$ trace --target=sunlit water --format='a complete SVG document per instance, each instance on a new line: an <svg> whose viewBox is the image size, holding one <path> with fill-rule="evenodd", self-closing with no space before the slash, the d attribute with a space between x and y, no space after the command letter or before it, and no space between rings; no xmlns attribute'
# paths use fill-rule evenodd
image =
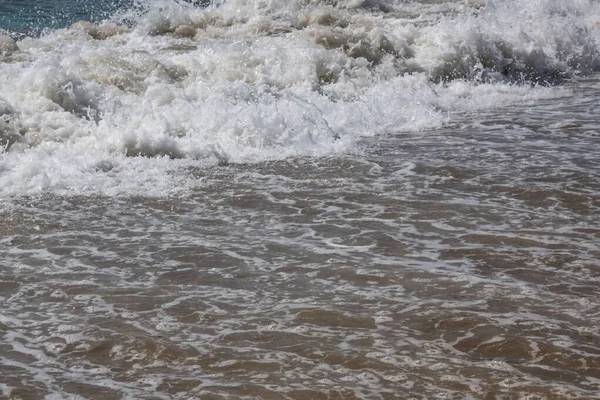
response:
<svg viewBox="0 0 600 400"><path fill-rule="evenodd" d="M0 5L0 28L23 34L38 34L47 29L63 27L79 20L88 20L97 21L105 18L117 10L132 4L131 0L120 1L110 0L26 0L1 0Z"/></svg>
<svg viewBox="0 0 600 400"><path fill-rule="evenodd" d="M205 9L172 2L149 2L149 9L122 10L100 27L81 25L26 39L7 29L17 40L14 48L0 52L0 136L6 149L0 156L0 397L27 399L595 399L600 391L600 156L598 10L596 2L514 1L500 2L336 2L230 2Z"/></svg>

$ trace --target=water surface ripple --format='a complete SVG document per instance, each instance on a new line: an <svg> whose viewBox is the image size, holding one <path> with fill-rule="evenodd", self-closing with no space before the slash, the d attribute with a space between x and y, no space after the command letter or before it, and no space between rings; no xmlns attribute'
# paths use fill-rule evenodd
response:
<svg viewBox="0 0 600 400"><path fill-rule="evenodd" d="M572 96L478 114L459 117L454 125L442 130L365 139L362 154L192 168L187 173L199 183L190 193L169 198L131 197L99 198L52 195L22 198L3 204L0 229L0 393L15 399L49 398L142 399L593 399L600 393L600 247L600 190L599 125L593 113L599 97L598 80L574 82Z"/></svg>

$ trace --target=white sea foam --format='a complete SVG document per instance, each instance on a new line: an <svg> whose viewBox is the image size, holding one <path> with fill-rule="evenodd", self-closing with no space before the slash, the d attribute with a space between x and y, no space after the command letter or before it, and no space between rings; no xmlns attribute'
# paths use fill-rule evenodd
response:
<svg viewBox="0 0 600 400"><path fill-rule="evenodd" d="M592 1L524 0L427 4L398 1L220 1L204 9L185 3L158 0L143 3L97 26L85 22L40 37L20 40L10 52L0 53L0 143L5 150L0 156L0 194L6 196L47 192L161 195L199 184L184 174L185 167L206 164L256 162L294 157L332 155L356 150L358 141L364 136L436 129L454 120L456 114L562 95L562 89L537 85L556 84L572 77L600 70L598 4Z"/></svg>

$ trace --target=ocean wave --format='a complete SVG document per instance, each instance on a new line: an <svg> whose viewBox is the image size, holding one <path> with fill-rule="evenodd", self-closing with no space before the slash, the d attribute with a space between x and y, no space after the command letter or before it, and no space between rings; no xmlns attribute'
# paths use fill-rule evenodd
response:
<svg viewBox="0 0 600 400"><path fill-rule="evenodd" d="M172 180L175 162L216 164L257 162L304 156L324 156L355 151L362 136L438 129L449 123L457 113L474 112L513 103L563 95L564 90L556 86L567 80L599 71L600 5L590 0L579 0L567 3L556 0L472 1L441 3L370 0L326 1L223 1L208 3L157 0L139 3L100 23L82 22L35 37L15 38L0 35L0 143L4 149L0 157L0 182L2 196L50 191L61 192L147 192L165 193L189 184L184 178Z"/></svg>

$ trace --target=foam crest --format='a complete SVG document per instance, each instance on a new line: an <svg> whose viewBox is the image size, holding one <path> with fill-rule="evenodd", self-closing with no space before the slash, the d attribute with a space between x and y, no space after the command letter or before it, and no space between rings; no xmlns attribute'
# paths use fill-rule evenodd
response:
<svg viewBox="0 0 600 400"><path fill-rule="evenodd" d="M498 107L517 101L562 95L562 90L536 87L599 71L597 3L580 0L565 5L556 0L453 3L449 5L370 1L226 1L200 7L191 3L158 0L142 3L99 24L81 22L36 38L0 40L0 86L3 124L0 130L0 141L5 150L0 159L4 182L13 185L35 178L36 184L10 189L10 193L66 189L74 184L68 176L80 176L91 182L104 179L93 165L113 164L112 171L125 171L131 158L143 158L149 167L162 158L212 163L244 163L303 156L322 156L355 150L362 136L439 128L452 121L452 114ZM126 182L114 180L115 191L128 191ZM61 164L79 157L91 159L90 163ZM42 174L55 177L48 186ZM43 154L48 164L35 159ZM40 171L41 163L53 171ZM162 173L155 180L168 179Z"/></svg>

